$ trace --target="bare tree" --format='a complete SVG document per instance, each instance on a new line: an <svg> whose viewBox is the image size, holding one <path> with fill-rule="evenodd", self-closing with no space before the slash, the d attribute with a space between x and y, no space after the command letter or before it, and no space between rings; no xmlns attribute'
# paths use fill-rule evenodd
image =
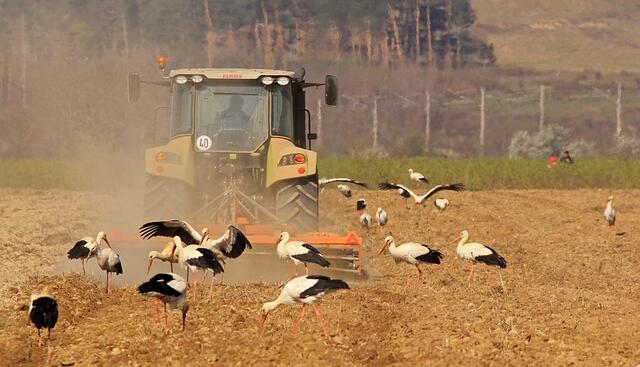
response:
<svg viewBox="0 0 640 367"><path fill-rule="evenodd" d="M207 26L207 46L208 66L213 67L215 47L215 35L213 21L209 9L208 0L203 0L204 9L205 11L205 15Z"/></svg>

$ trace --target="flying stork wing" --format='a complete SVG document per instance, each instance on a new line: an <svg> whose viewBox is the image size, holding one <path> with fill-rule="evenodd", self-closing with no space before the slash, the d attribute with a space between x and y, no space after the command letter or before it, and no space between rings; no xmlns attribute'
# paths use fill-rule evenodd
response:
<svg viewBox="0 0 640 367"><path fill-rule="evenodd" d="M236 258L240 256L246 248L252 249L252 245L246 236L236 227L229 224L227 234L228 232L228 239L219 246L220 251L227 257L232 258Z"/></svg>
<svg viewBox="0 0 640 367"><path fill-rule="evenodd" d="M417 195L404 185L387 182L383 182L378 185L379 189L382 190L389 190L398 189L402 190L409 195L417 199Z"/></svg>
<svg viewBox="0 0 640 367"><path fill-rule="evenodd" d="M140 228L140 234L143 239L149 239L157 236L170 237L179 236L186 245L199 244L202 235L197 231L188 223L184 221L175 219L171 220L145 223Z"/></svg>
<svg viewBox="0 0 640 367"><path fill-rule="evenodd" d="M361 186L365 188L368 188L367 184L362 182L357 181L349 178L334 178L328 179L324 178L319 180L319 184L321 187L334 182L343 182L350 183Z"/></svg>
<svg viewBox="0 0 640 367"><path fill-rule="evenodd" d="M427 199L431 196L440 191L446 190L455 191L464 191L465 189L465 185L461 183L457 183L453 184L450 184L438 185L432 188L424 195L419 198L420 203Z"/></svg>

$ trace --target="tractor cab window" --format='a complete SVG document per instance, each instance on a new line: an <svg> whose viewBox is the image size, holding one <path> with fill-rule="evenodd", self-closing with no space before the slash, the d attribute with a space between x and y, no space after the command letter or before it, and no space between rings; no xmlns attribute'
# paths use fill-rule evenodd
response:
<svg viewBox="0 0 640 367"><path fill-rule="evenodd" d="M272 114L272 134L277 135L286 136L294 139L293 122L292 99L291 84L285 86L275 85L273 91L272 97L273 101Z"/></svg>
<svg viewBox="0 0 640 367"><path fill-rule="evenodd" d="M268 132L267 127L268 123L267 112L267 91L262 85L258 85L254 82L237 81L208 83L196 87L196 150L203 151L252 151L256 149L266 140ZM211 142L206 145L202 145L203 141Z"/></svg>
<svg viewBox="0 0 640 367"><path fill-rule="evenodd" d="M171 135L174 136L181 134L190 133L192 125L191 123L192 91L191 86L184 84L182 85L178 84L174 84L172 98L171 121Z"/></svg>

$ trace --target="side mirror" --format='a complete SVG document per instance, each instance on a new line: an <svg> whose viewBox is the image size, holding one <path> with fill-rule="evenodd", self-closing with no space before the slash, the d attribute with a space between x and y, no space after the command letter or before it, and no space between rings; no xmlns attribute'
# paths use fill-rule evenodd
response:
<svg viewBox="0 0 640 367"><path fill-rule="evenodd" d="M137 73L128 73L128 102L131 103L137 102L140 96L140 75Z"/></svg>
<svg viewBox="0 0 640 367"><path fill-rule="evenodd" d="M332 106L336 106L338 98L338 81L336 76L330 75L326 75L325 80L325 104Z"/></svg>

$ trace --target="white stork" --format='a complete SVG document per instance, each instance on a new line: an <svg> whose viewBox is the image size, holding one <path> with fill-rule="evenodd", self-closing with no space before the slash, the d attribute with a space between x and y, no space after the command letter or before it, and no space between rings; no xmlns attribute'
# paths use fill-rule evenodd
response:
<svg viewBox="0 0 640 367"><path fill-rule="evenodd" d="M34 294L30 296L29 315L29 319L37 329L38 335L38 347L42 346L42 342L41 329L47 329L47 344L49 343L51 331L56 325L58 318L58 309L56 300L48 294Z"/></svg>
<svg viewBox="0 0 640 367"><path fill-rule="evenodd" d="M365 212L364 212L360 215L359 220L361 227L367 231L368 231L372 223L372 219L371 215Z"/></svg>
<svg viewBox="0 0 640 367"><path fill-rule="evenodd" d="M335 188L345 197L348 198L352 196L352 192L351 188L348 185L340 184Z"/></svg>
<svg viewBox="0 0 640 367"><path fill-rule="evenodd" d="M194 280L194 298L197 297L197 271L210 271L214 274L224 272L223 267L217 259L212 251L204 247L196 245L183 246L183 243L180 237L177 235L173 237L174 249L175 253L177 250L179 264L183 266L187 272L187 283L189 276L189 270L193 274ZM212 287L210 287L209 297L211 297Z"/></svg>
<svg viewBox="0 0 640 367"><path fill-rule="evenodd" d="M328 293L341 289L349 289L348 284L342 280L338 279L332 279L326 276L314 275L307 275L294 278L287 283L283 288L278 298L271 302L264 303L261 312L260 330L263 331L266 320L269 313L282 304L292 304L299 303L303 306L300 315L291 332L294 336L297 333L306 314L306 305L310 304L313 308L318 318L324 336L327 337L328 333L322 316L315 302Z"/></svg>
<svg viewBox="0 0 640 367"><path fill-rule="evenodd" d="M387 214L382 208L378 207L376 213L376 220L377 222L380 227L384 227L387 224L388 220L388 216Z"/></svg>
<svg viewBox="0 0 640 367"><path fill-rule="evenodd" d="M161 252L153 251L149 252L148 259L148 264L147 275L149 274L152 264L155 259L170 263L171 272L173 272L173 264L178 262L178 258L177 254L173 250L173 241L169 241L165 246Z"/></svg>
<svg viewBox="0 0 640 367"><path fill-rule="evenodd" d="M403 192L405 192L413 198L416 204L424 204L425 200L426 200L437 192L445 190L458 191L465 191L465 186L461 183L436 185L423 195L417 195L404 185L386 182L384 182L379 184L379 188L382 190L388 190L397 189L400 194L404 197Z"/></svg>
<svg viewBox="0 0 640 367"><path fill-rule="evenodd" d="M309 275L308 263L314 263L319 265L322 267L328 267L331 265L316 248L302 241L290 241L290 234L287 232L282 232L279 237L277 244L277 253L280 258L284 259L288 258L292 260L294 264L294 276L298 276L298 264L303 263L305 267L306 274Z"/></svg>
<svg viewBox="0 0 640 367"><path fill-rule="evenodd" d="M169 305L170 309L180 309L182 313L182 330L185 330L186 317L189 307L187 296L187 283L180 275L172 273L160 273L155 275L148 281L142 284L138 288L138 292L144 295L153 297L164 304L164 311L165 327L168 327L168 315L166 311L166 306ZM159 308L156 309L159 317Z"/></svg>
<svg viewBox="0 0 640 367"><path fill-rule="evenodd" d="M613 196L609 196L608 199L605 210L604 211L604 217L608 224L610 230L613 230L615 225L616 217L616 211L613 207Z"/></svg>
<svg viewBox="0 0 640 367"><path fill-rule="evenodd" d="M480 262L490 266L496 266L500 268L506 268L507 264L506 260L490 247L479 243L466 243L469 238L469 233L465 230L463 230L455 241L458 242L456 250L457 256L461 259L471 261L471 270L466 282L470 282L474 272L475 263ZM499 272L501 282L504 287L501 275Z"/></svg>
<svg viewBox="0 0 640 367"><path fill-rule="evenodd" d="M361 198L362 199L358 199L356 203L356 209L357 211L361 211L365 209L367 205L367 203L365 199Z"/></svg>
<svg viewBox="0 0 640 367"><path fill-rule="evenodd" d="M108 239L105 232L100 231L95 238L87 236L76 242L75 244L67 253L69 259L80 259L82 263L83 275L86 275L85 268L85 263L88 259L92 257L98 245L104 240L110 248L110 245Z"/></svg>
<svg viewBox="0 0 640 367"><path fill-rule="evenodd" d="M415 266L417 270L417 276L412 280L421 280L422 272L418 265L422 263L440 264L441 260L443 257L442 253L437 250L432 249L428 246L424 244L411 242L406 243L396 246L394 238L391 236L387 236L384 243L379 250L378 255L382 254L387 247L395 261L395 263L404 262ZM412 282L411 277L408 277L405 286L406 289Z"/></svg>
<svg viewBox="0 0 640 367"><path fill-rule="evenodd" d="M434 204L441 212L443 211L448 207L449 203L448 199L444 198L437 198L434 200Z"/></svg>
<svg viewBox="0 0 640 367"><path fill-rule="evenodd" d="M409 172L410 179L416 182L416 187L419 186L420 182L427 183L428 183L428 179L422 174L418 172L414 172L411 168L408 170Z"/></svg>
<svg viewBox="0 0 640 367"><path fill-rule="evenodd" d="M106 247L98 244L95 249L91 256L95 256L97 260L99 266L102 270L106 271L106 293L108 294L110 286L110 273L122 274L123 272L122 264L119 256L110 246Z"/></svg>

